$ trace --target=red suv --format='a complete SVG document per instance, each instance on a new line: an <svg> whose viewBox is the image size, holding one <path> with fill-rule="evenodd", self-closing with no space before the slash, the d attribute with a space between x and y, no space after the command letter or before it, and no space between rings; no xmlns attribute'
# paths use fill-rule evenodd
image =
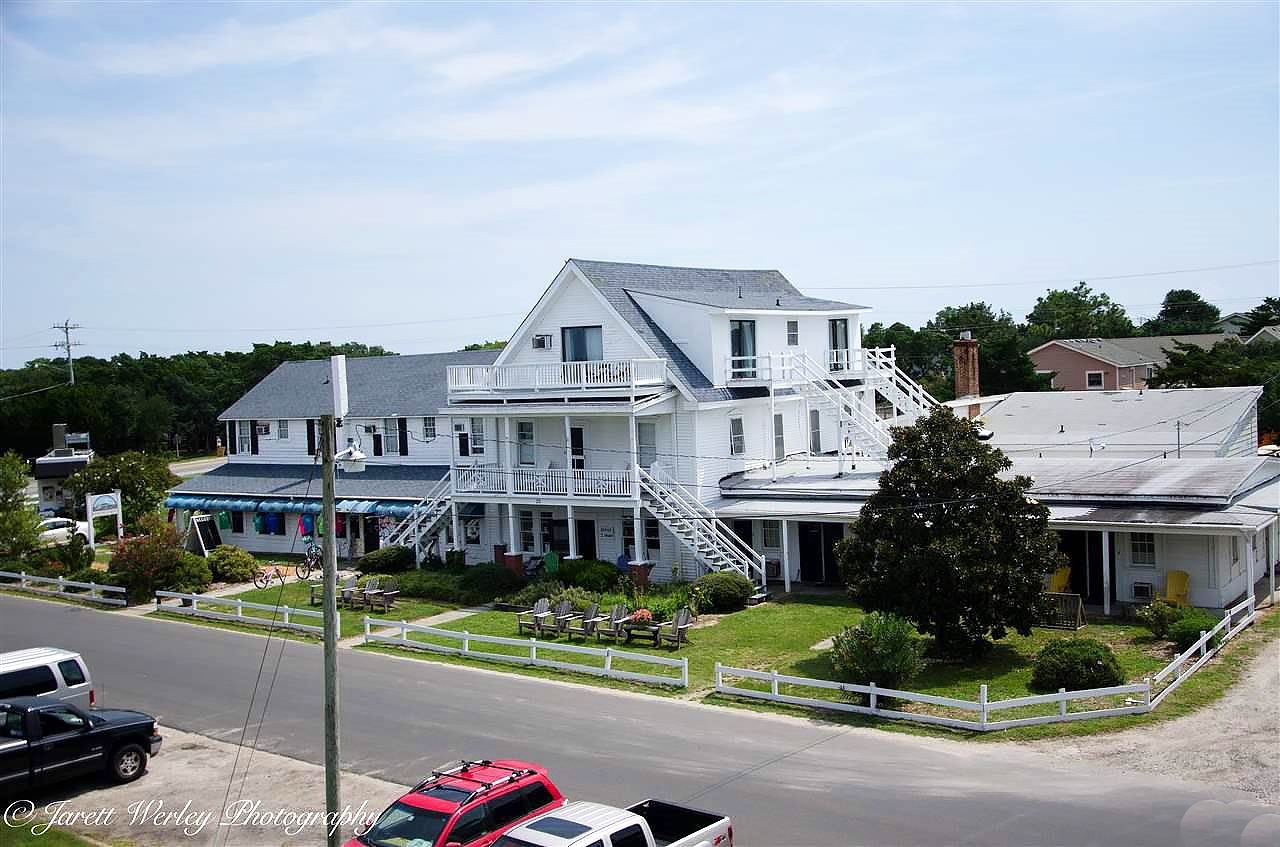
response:
<svg viewBox="0 0 1280 847"><path fill-rule="evenodd" d="M344 847L416 847L422 845L441 847L486 847L511 828L534 816L564 805L565 798L548 777L546 769L536 764L511 760L491 761L461 761L437 772L387 808L367 830L347 843Z"/></svg>

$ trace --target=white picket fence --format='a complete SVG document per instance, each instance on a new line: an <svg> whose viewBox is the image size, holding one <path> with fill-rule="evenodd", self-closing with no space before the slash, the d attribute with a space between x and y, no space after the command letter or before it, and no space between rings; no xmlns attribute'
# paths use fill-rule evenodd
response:
<svg viewBox="0 0 1280 847"><path fill-rule="evenodd" d="M1200 638L1185 651L1176 657L1152 678L1153 684L1159 684L1172 675L1174 679L1151 700L1151 707L1155 708L1190 676L1198 670L1228 642L1256 619L1256 597L1251 593L1245 600L1224 612L1223 618L1210 630L1201 632ZM1216 646L1209 646L1220 634L1221 639ZM1190 668L1186 667L1186 662L1192 662ZM1234 619L1241 614L1239 621Z"/></svg>
<svg viewBox="0 0 1280 847"><path fill-rule="evenodd" d="M19 584L0 583L0 587L8 588L32 593L115 606L127 606L126 589L122 587L86 582L67 580L62 577L51 578L29 575L24 572L17 573L0 570L0 579L9 580L17 580ZM53 588L42 588L41 585L57 586ZM67 591L70 587L81 591ZM104 592L114 595L119 596L107 596Z"/></svg>
<svg viewBox="0 0 1280 847"><path fill-rule="evenodd" d="M688 688L688 659L676 659L609 648L595 648L564 643L541 642L533 638L523 639L481 635L414 624L364 617L365 644L389 644L439 653L563 670L618 679ZM657 675L621 670L612 665L618 659L677 668L680 676ZM540 650L546 653L565 653L594 656L604 660L603 668L579 663L549 659L539 655ZM503 645L528 650L528 655L515 655L473 650L473 644ZM409 638L409 633L419 633L457 641L459 646L436 644ZM373 630L387 628L399 630L397 635L383 635Z"/></svg>
<svg viewBox="0 0 1280 847"><path fill-rule="evenodd" d="M198 594L163 591L155 591L156 610L165 612L209 619L289 629L323 635L323 611L255 603L229 598L222 598ZM243 614L246 609L276 613L274 618ZM164 598L190 601L190 605L163 605ZM299 617L322 621L320 625L305 624L297 621ZM211 610L208 606L234 609L234 612L222 612Z"/></svg>
<svg viewBox="0 0 1280 847"><path fill-rule="evenodd" d="M1155 675L1138 683L1095 689L1068 691L988 701L986 684L980 685L977 701L971 701L866 685L814 679L715 664L715 690L720 693L755 699L985 732L1026 726L1150 712L1256 618L1255 598L1251 596L1225 612L1223 618L1212 630L1203 632L1199 640ZM972 720L882 708L879 701L884 697L977 713L977 720ZM867 705L840 700L784 693L780 686L791 686L866 695ZM997 720L991 720L991 713L1009 709L1057 704L1056 714ZM1067 707L1070 702L1110 696L1125 696L1124 705L1070 712ZM726 677L764 681L770 684L768 691L726 684ZM1171 675L1175 679L1153 697L1153 688ZM1209 646L1217 635L1222 637L1216 647Z"/></svg>

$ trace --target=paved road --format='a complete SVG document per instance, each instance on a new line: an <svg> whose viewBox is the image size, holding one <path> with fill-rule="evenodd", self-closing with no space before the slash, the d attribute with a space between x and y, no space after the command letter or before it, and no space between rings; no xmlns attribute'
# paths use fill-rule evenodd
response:
<svg viewBox="0 0 1280 847"><path fill-rule="evenodd" d="M733 816L738 844L783 846L877 844L1180 845L1179 823L1189 806L1202 799L1242 799L1243 793L1063 762L1033 752L812 723L384 656L344 650L340 657L343 719L342 758L346 769L403 782L415 781L433 764L466 756L512 756L546 763L568 795L621 804L650 796L686 801ZM66 605L0 596L0 650L49 644L79 650L88 660L104 703L145 708L170 726L230 740L238 735L267 639L194 626L105 613ZM313 762L322 761L319 646L287 642L260 743L262 748Z"/></svg>
<svg viewBox="0 0 1280 847"><path fill-rule="evenodd" d="M212 457L200 459L175 461L169 465L171 471L184 479L205 474L211 470L221 466L227 462L226 457Z"/></svg>

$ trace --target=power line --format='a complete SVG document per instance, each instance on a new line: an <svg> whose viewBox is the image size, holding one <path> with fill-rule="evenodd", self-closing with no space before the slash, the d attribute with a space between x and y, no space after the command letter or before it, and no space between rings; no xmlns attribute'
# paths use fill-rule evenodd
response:
<svg viewBox="0 0 1280 847"><path fill-rule="evenodd" d="M15 399L32 395L42 392L58 388L65 387L72 383L60 383L57 384L16 394L0 397L0 401Z"/></svg>
<svg viewBox="0 0 1280 847"><path fill-rule="evenodd" d="M1280 264L1280 259L1259 261L1233 264L1111 275L1079 275L1054 279L1029 280L1016 282L982 283L950 283L864 286L856 285L820 287L806 287L806 290L822 291L865 290L911 290L964 288L1010 287L1028 285L1048 285L1078 282L1097 282L1225 270Z"/></svg>

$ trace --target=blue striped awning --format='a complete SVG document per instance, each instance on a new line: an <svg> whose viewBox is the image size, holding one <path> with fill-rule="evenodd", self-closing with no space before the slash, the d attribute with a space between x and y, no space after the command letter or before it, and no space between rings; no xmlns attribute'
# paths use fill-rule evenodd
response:
<svg viewBox="0 0 1280 847"><path fill-rule="evenodd" d="M164 507L192 510L255 512L272 512L306 514L320 514L323 509L321 501L317 499L269 498L258 500L238 498L214 497L174 494L165 499ZM387 515L402 518L407 517L412 511L412 504L401 501L352 500L340 500L336 505L337 513Z"/></svg>

